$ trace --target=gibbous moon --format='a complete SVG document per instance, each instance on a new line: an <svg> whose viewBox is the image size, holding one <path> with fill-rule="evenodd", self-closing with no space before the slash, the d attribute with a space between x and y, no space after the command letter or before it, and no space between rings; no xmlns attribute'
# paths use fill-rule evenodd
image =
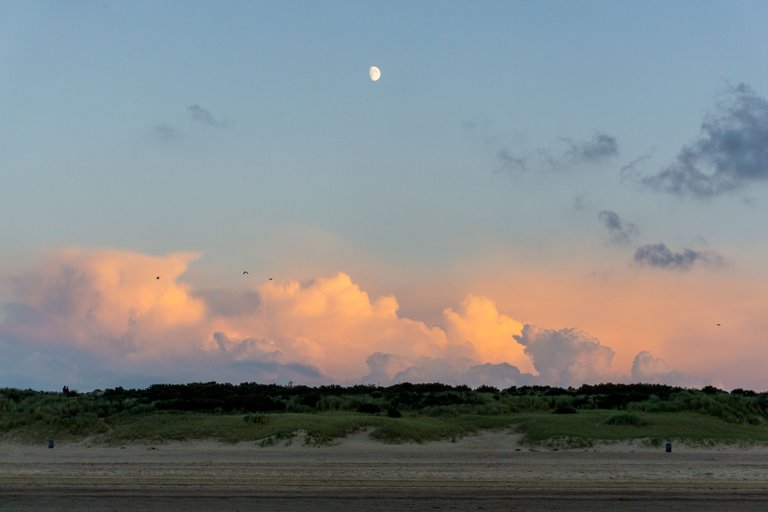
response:
<svg viewBox="0 0 768 512"><path fill-rule="evenodd" d="M381 77L381 72L379 68L375 66L371 66L369 69L369 76L371 80L375 82L376 81Z"/></svg>

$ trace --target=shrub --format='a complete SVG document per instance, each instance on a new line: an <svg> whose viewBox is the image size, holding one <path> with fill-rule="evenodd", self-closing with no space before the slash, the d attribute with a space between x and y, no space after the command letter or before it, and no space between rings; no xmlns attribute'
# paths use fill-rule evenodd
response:
<svg viewBox="0 0 768 512"><path fill-rule="evenodd" d="M608 425L621 426L645 426L649 423L647 422L636 415L631 413L624 413L611 416L606 422Z"/></svg>
<svg viewBox="0 0 768 512"><path fill-rule="evenodd" d="M267 423L267 416L260 414L248 414L243 417L243 420L247 423L255 424L260 425Z"/></svg>
<svg viewBox="0 0 768 512"><path fill-rule="evenodd" d="M357 408L357 412L368 414L376 414L381 412L381 407L374 403L361 403Z"/></svg>

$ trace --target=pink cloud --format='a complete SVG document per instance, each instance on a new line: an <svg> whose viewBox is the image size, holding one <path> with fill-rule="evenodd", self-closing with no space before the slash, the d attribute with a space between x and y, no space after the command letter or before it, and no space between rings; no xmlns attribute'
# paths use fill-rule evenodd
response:
<svg viewBox="0 0 768 512"><path fill-rule="evenodd" d="M523 322L501 312L493 299L470 292L458 305L446 308L435 326L400 314L398 299L390 293L373 298L345 272L301 282L290 280L266 280L233 288L197 290L183 278L200 253L179 253L157 256L113 249L68 248L48 255L34 273L14 278L13 298L5 307L6 317L0 324L0 347L33 361L30 354L56 349L55 363L71 374L73 367L85 376L96 364L104 374L114 373L114 386L126 375L161 375L170 379L259 380L351 383L365 381L383 384L403 380L429 380L502 386L535 383L570 385L623 378L613 368L614 350L579 329L551 330L524 326Z"/></svg>

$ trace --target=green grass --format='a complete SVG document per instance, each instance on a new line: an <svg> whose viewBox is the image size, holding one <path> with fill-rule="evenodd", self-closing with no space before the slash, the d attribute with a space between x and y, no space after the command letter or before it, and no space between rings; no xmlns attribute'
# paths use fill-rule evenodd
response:
<svg viewBox="0 0 768 512"><path fill-rule="evenodd" d="M523 442L533 446L591 447L595 442L605 442L639 440L658 445L666 441L681 441L693 444L751 444L768 443L768 427L765 423L757 424L728 422L712 416L689 412L622 412L614 410L587 410L572 414L529 412L489 415L468 413L456 414L406 414L399 418L389 417L385 414L366 414L351 412L230 414L159 411L118 413L101 418L86 409L75 415L59 403L52 401L22 417L7 410L0 419L4 422L0 431L4 438L28 442L41 442L48 438L77 440L88 438L98 443L153 442L212 439L228 442L254 442L268 445L284 439L286 443L300 431L306 432L305 442L312 445L331 444L353 432L370 429L372 438L385 443L426 442L444 439L453 440L486 429L513 428L524 435Z"/></svg>
<svg viewBox="0 0 768 512"><path fill-rule="evenodd" d="M387 420L371 433L371 437L378 440L391 443L410 442L425 442L446 439L455 440L460 437L475 433L484 429L497 429L511 426L514 421L512 415L502 416L486 416L474 415L442 416L438 417L418 415L399 418L381 418Z"/></svg>
<svg viewBox="0 0 768 512"><path fill-rule="evenodd" d="M388 443L423 442L445 439L454 439L483 429L508 427L513 423L510 417L468 415L447 417L415 416L392 418L386 416L342 412L324 413L290 413L242 415L160 412L139 416L127 416L113 423L109 432L100 436L100 440L110 443L139 440L162 441L197 439L216 439L226 442L263 441L269 445L269 438L288 439L299 431L305 432L308 444L329 444L354 432L372 427L372 438Z"/></svg>
<svg viewBox="0 0 768 512"><path fill-rule="evenodd" d="M610 441L647 440L653 443L660 443L664 440L676 440L696 444L722 443L727 444L737 444L768 443L768 427L764 425L754 425L746 423L731 423L709 416L693 413L632 413L637 419L623 423L619 421L611 424L610 419L618 416L615 410L591 410L569 415L556 415L541 413L525 413L517 415L517 430L525 435L523 441L532 445L544 444L548 441L561 439L574 446L588 446L597 441Z"/></svg>
<svg viewBox="0 0 768 512"><path fill-rule="evenodd" d="M299 431L306 431L309 442L321 444L326 443L368 426L370 416L349 413L329 414L311 414L307 413L246 415L240 414L219 414L168 412L154 412L143 416L128 416L113 423L111 431L101 438L108 442L117 442L137 440L163 441L197 439L215 439L227 442L258 441L273 437L288 439L292 437Z"/></svg>

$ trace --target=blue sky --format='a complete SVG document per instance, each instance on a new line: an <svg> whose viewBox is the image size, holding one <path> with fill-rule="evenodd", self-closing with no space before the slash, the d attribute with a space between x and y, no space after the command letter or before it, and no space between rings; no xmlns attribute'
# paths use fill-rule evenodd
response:
<svg viewBox="0 0 768 512"><path fill-rule="evenodd" d="M71 246L96 251L106 248L155 257L186 250L201 254L177 279L200 290L241 287L241 271L305 283L342 272L373 297L396 295L400 317L443 328L443 311L470 293L490 298L503 314L552 329L579 328L617 352L610 371L625 375L645 338L655 356L708 382L739 383L738 360L726 370L717 368L718 335L712 338L709 362L690 363L676 350L690 334L689 326L666 321L655 331L607 311L601 324L602 302L582 321L568 304L537 298L535 278L519 296L525 276L551 276L553 295L579 297L577 280L590 276L612 281L611 293L619 293L621 279L657 284L668 297L694 280L711 293L727 281L737 296L742 284L764 279L767 157L760 149L768 123L763 107L768 90L767 4L747 1L612 2L445 2L206 2L202 1L132 2L74 1L0 1L0 236L4 241L0 272L10 284L40 270L46 255ZM751 362L762 347L761 321L753 314L767 304L745 291L751 302L738 312L742 358ZM45 351L46 342L0 332L6 351L24 357ZM8 284L0 292L6 304L24 303L17 286ZM382 79L371 83L366 72L371 64L382 68ZM637 309L657 307L643 291ZM695 171L704 172L704 189L695 187ZM630 343L617 335L621 327L637 339ZM6 325L21 322L5 307ZM242 336L268 336L241 327ZM759 385L757 374L743 385Z"/></svg>

